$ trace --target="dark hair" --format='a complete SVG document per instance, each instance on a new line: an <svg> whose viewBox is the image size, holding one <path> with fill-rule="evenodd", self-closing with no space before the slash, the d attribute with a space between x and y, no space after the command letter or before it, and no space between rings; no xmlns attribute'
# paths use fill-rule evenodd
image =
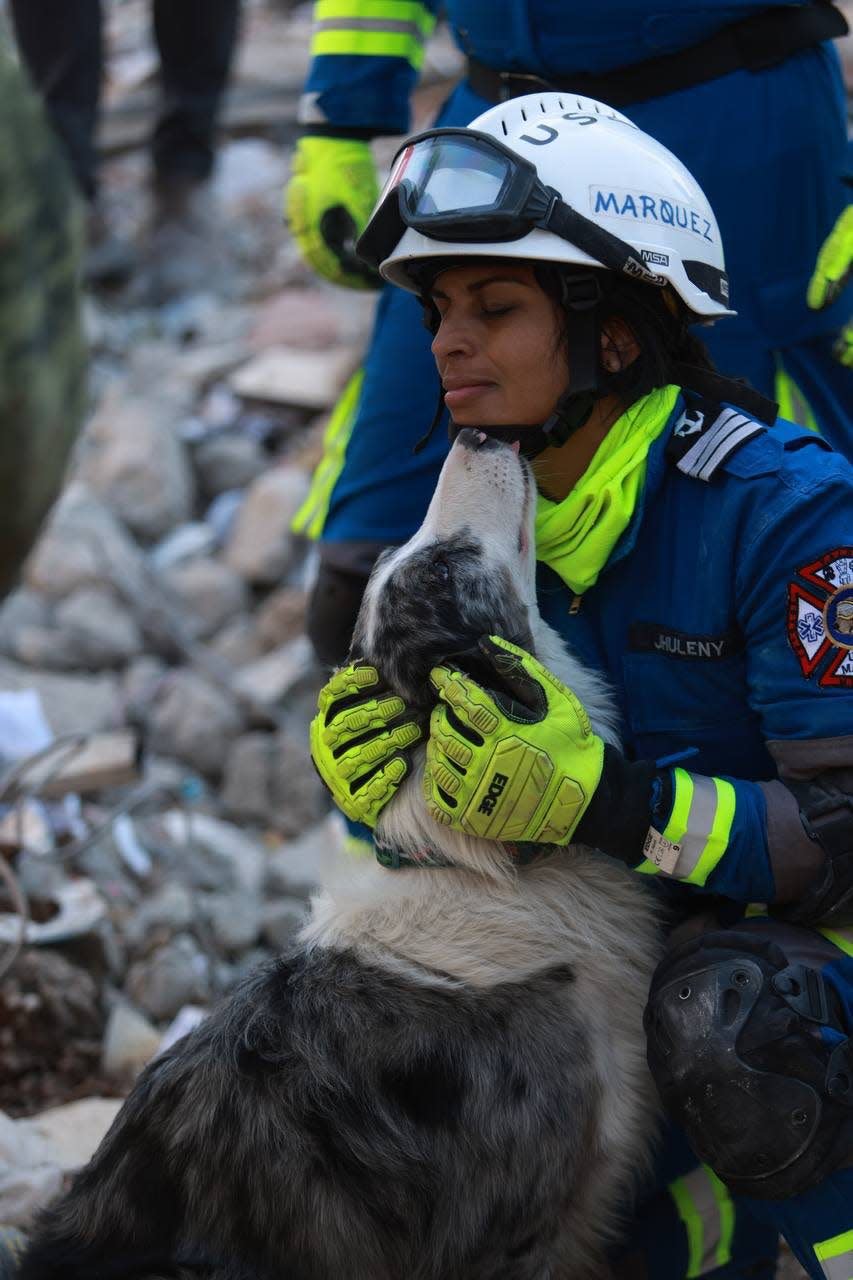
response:
<svg viewBox="0 0 853 1280"><path fill-rule="evenodd" d="M619 317L631 328L641 352L629 366L615 372L599 368L599 386L603 394L616 396L627 406L656 388L684 382L684 365L713 371L715 367L705 345L689 328L696 318L673 292L640 283L613 272L596 272L602 295L595 307L595 318L600 332L605 332L609 320ZM562 317L562 338L567 338L572 314L561 305L565 294L565 278L570 275L577 277L580 273L548 263L534 264L536 278L547 295L557 303Z"/></svg>

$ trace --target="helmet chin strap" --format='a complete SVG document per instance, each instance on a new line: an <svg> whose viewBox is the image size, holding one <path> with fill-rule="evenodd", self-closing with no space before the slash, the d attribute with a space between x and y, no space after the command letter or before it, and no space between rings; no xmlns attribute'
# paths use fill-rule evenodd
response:
<svg viewBox="0 0 853 1280"><path fill-rule="evenodd" d="M471 426L493 438L511 443L519 442L521 454L530 460L549 448L562 446L586 423L600 394L598 375L600 343L599 327L595 314L595 307L601 295L599 280L592 272L561 278L561 304L567 314L567 351L571 385L559 398L549 417L542 424L494 425L481 423L459 424L450 419L448 429L451 444L464 425ZM417 454L425 448L445 411L444 393L442 390L432 422L427 432L415 445L413 452Z"/></svg>

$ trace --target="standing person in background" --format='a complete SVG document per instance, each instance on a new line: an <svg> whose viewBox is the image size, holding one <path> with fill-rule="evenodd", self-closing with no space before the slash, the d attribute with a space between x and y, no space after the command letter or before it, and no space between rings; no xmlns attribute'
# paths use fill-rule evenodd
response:
<svg viewBox="0 0 853 1280"><path fill-rule="evenodd" d="M689 166L715 208L727 248L735 318L707 332L707 344L720 371L734 370L791 412L793 383L810 419L835 445L853 456L849 372L833 358L833 339L847 318L842 299L820 312L808 309L805 296L819 250L847 200L842 180L847 147L844 87L832 38L847 31L843 16L824 0L769 6L761 0L736 0L724 6L701 0L656 7L637 0L617 6L543 0L447 0L444 9L457 43L468 58L467 73L439 114L438 125L464 125L495 102L548 87L571 93L593 96L621 109ZM331 665L343 660L367 574L381 548L405 541L420 523L448 445L440 431L417 457L411 449L430 424L440 390L417 304L404 293L385 289L364 368L347 388L329 426L326 454L295 528L320 542L320 567L309 610L309 633L320 658ZM326 278L355 288L371 283L354 254L354 243L372 209L378 190L369 139L408 131L410 95L438 9L438 0L318 0L310 71L299 116L304 126L286 202L292 231L307 260ZM632 217L639 227L677 216L651 192L616 188L598 193L599 210L614 231Z"/></svg>
<svg viewBox="0 0 853 1280"><path fill-rule="evenodd" d="M153 31L161 60L162 107L151 138L153 204L150 246L153 292L164 297L183 291L211 269L204 251L204 219L200 198L214 165L215 130L237 40L240 0L153 0ZM104 56L102 0L11 0L11 11L20 52L36 87L43 95L51 121L65 145L78 186L90 204L90 251L87 273L94 282L127 276L133 266L129 249L109 237L97 204L98 182L97 129ZM189 249L189 258L175 259Z"/></svg>

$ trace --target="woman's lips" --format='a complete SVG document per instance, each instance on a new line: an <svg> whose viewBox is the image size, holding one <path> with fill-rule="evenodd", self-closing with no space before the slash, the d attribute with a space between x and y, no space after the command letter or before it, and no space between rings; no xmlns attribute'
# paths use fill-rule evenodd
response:
<svg viewBox="0 0 853 1280"><path fill-rule="evenodd" d="M444 396L445 402L451 410L455 407L465 406L482 394L490 390L494 384L490 383L472 383L455 387L446 391Z"/></svg>

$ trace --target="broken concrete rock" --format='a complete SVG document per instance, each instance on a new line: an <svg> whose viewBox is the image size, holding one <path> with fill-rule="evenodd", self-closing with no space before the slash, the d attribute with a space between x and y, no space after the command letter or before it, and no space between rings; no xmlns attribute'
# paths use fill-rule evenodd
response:
<svg viewBox="0 0 853 1280"><path fill-rule="evenodd" d="M141 631L132 613L107 589L92 586L79 588L57 605L54 618L59 632L54 637L55 647L63 653L69 665L75 668L97 670L124 665L143 650L143 639Z"/></svg>
<svg viewBox="0 0 853 1280"><path fill-rule="evenodd" d="M193 505L193 476L185 450L169 422L164 420L164 408L154 396L130 396L118 389L112 389L86 428L81 443L79 458L79 475L125 523L137 537L147 542L160 538L176 526L190 519Z"/></svg>
<svg viewBox="0 0 853 1280"><path fill-rule="evenodd" d="M211 997L210 967L208 958L189 934L181 933L162 946L155 949L150 956L132 965L129 970L125 989L133 1003L157 1022L163 1022L174 1017L183 1006L190 1003L206 1003Z"/></svg>
<svg viewBox="0 0 853 1280"><path fill-rule="evenodd" d="M193 456L202 492L206 498L211 499L228 490L245 488L266 468L267 461L257 441L246 435L234 431L213 436L198 445Z"/></svg>
<svg viewBox="0 0 853 1280"><path fill-rule="evenodd" d="M156 753L181 760L203 774L217 776L223 768L232 742L239 736L244 724L243 717L233 697L193 671L185 668L169 672L163 678L147 719L149 746Z"/></svg>
<svg viewBox="0 0 853 1280"><path fill-rule="evenodd" d="M307 493L309 479L303 469L281 464L258 477L250 487L238 512L226 546L224 561L251 583L276 585L296 557L296 544L290 529L291 522Z"/></svg>
<svg viewBox="0 0 853 1280"><path fill-rule="evenodd" d="M122 524L104 503L83 485L73 484L60 498L39 541L25 566L24 578L27 585L54 600L68 596L75 589L92 586L102 588L105 582L119 585L129 598L144 599L148 578L143 554Z"/></svg>
<svg viewBox="0 0 853 1280"><path fill-rule="evenodd" d="M0 659L0 689L36 689L46 716L54 735L83 734L113 727L118 722L120 705L117 680L111 675L70 676L34 670Z"/></svg>
<svg viewBox="0 0 853 1280"><path fill-rule="evenodd" d="M175 597L187 624L187 629L198 638L205 638L217 631L234 617L248 609L249 595L245 582L235 570L218 560L198 557L174 566L163 574L163 584Z"/></svg>
<svg viewBox="0 0 853 1280"><path fill-rule="evenodd" d="M119 1082L129 1084L158 1051L161 1039L160 1034L148 1019L123 1000L118 1000L109 1015L103 1042L101 1065L105 1075Z"/></svg>
<svg viewBox="0 0 853 1280"><path fill-rule="evenodd" d="M263 648L268 651L282 646L304 634L307 603L307 593L299 587L282 587L270 592L256 612L256 624L258 637Z"/></svg>

